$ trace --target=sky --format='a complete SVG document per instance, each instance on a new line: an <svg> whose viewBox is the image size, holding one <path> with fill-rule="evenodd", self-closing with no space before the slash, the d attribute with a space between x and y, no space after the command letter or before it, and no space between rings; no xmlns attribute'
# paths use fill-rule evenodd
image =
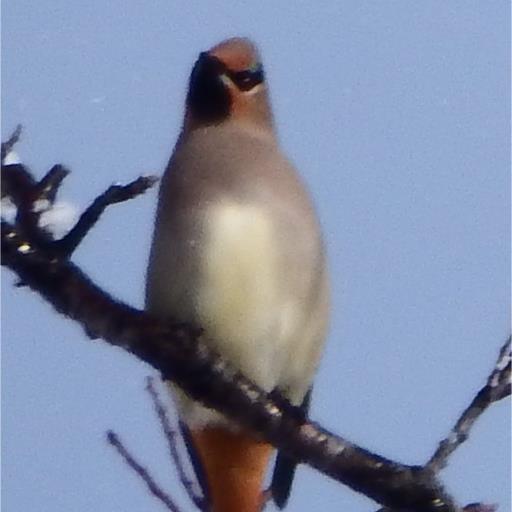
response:
<svg viewBox="0 0 512 512"><path fill-rule="evenodd" d="M255 39L263 54L281 145L304 176L318 208L328 249L333 291L332 323L325 353L316 381L311 416L324 426L369 449L411 465L424 463L486 378L510 329L510 2L481 0L270 2L171 0L89 2L4 0L2 16L2 140L21 122L24 126L23 140L16 151L39 177L57 162L72 168L60 196L80 210L113 182L127 182L144 173L162 173L179 131L189 72L198 53L227 37L245 35ZM105 431L114 429L139 459L186 510L192 510L180 488L144 386L144 378L156 372L133 357L98 340L90 342L78 326L59 315L29 289L13 287L14 276L2 269L2 506L23 512L164 510L105 442ZM144 283L157 191L108 210L73 258L100 286L132 305L142 308ZM499 504L501 512L510 511L510 404L504 400L485 413L441 477L461 505L476 501ZM371 512L379 508L372 501L306 467L300 467L288 510Z"/></svg>

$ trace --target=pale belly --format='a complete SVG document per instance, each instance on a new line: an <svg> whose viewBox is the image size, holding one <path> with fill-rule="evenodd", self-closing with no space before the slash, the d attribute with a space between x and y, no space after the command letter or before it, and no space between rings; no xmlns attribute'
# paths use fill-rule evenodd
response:
<svg viewBox="0 0 512 512"><path fill-rule="evenodd" d="M222 202L204 212L200 252L194 270L197 274L194 279L194 315L197 322L205 329L207 342L217 350L246 376L268 392L292 381L289 397L298 404L309 387L316 365L322 342L324 325L313 325L303 320L308 313L304 300L299 300L296 293L297 287L293 272L288 272L283 260L283 243L270 215L258 207ZM180 391L173 387L180 415L190 427L226 422L221 415L190 400ZM189 280L186 275L180 275L187 266L177 258L175 262L177 269L170 269L170 275L176 274L184 284Z"/></svg>
<svg viewBox="0 0 512 512"><path fill-rule="evenodd" d="M255 207L240 206L233 204L223 204L208 212L208 238L201 268L201 286L197 296L199 317L207 332L211 334L212 344L250 378L268 391L276 386L283 371L283 362L290 349L291 338L298 319L297 306L287 292L287 284L280 261L279 242L276 238L276 231L268 215Z"/></svg>

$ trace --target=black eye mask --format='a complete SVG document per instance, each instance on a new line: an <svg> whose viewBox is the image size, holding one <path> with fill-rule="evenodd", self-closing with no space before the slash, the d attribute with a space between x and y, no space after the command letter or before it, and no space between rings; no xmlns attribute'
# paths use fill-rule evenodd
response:
<svg viewBox="0 0 512 512"><path fill-rule="evenodd" d="M225 71L225 73L241 91L248 91L264 81L264 72L261 64L259 64L252 69L235 72L228 70Z"/></svg>

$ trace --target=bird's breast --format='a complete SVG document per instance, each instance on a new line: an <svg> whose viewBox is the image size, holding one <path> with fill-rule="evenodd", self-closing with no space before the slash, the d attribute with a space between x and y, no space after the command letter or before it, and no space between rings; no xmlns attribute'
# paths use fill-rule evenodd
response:
<svg viewBox="0 0 512 512"><path fill-rule="evenodd" d="M199 319L217 348L259 384L270 389L274 386L279 372L279 363L286 338L286 323L293 323L293 306L287 303L286 293L282 285L280 245L272 218L263 208L252 205L243 205L232 202L223 202L207 209L202 220L204 224L200 269L200 277L196 296Z"/></svg>

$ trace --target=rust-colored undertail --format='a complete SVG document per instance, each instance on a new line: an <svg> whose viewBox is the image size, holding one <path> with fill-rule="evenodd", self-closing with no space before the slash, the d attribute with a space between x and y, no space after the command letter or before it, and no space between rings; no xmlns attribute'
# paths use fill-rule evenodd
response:
<svg viewBox="0 0 512 512"><path fill-rule="evenodd" d="M224 428L214 427L191 431L191 435L205 471L208 485L212 512L260 512L262 504L262 487L266 469L271 455L274 449L271 445L257 439L247 432L231 432Z"/></svg>

